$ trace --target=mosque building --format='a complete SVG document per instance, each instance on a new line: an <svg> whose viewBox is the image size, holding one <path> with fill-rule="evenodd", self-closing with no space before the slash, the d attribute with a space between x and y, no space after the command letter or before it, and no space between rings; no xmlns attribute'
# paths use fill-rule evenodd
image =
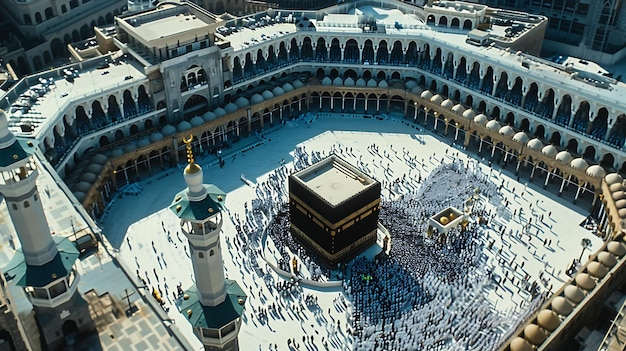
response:
<svg viewBox="0 0 626 351"><path fill-rule="evenodd" d="M594 315L589 300L597 303L623 281L607 272L622 270L626 250L620 218L625 218L621 173L626 172L626 108L622 103L626 87L596 64L582 60L552 61L537 57L549 21L543 16L491 8L484 5L461 2L435 2L419 6L394 0L379 4L358 0L317 11L272 9L240 17L218 16L191 2L176 3L164 2L150 9L116 16L114 25L94 28L101 55L91 58L81 57L80 49L73 52L77 62L23 77L1 96L0 109L7 111L6 131L0 134L0 147L15 148L17 159L3 151L5 184L0 188L19 224L26 211L39 211L33 179L38 173L29 160L34 151L42 155L93 218L100 216L116 189L148 173L159 171L177 164L189 151L213 153L307 111L358 113L367 115L394 114L408 123L420 123L440 134L454 133L456 142L492 156L497 153L518 170L528 168L540 183L559 182L561 194L566 187L576 189L573 201L583 198L601 206L601 229L610 240L575 277L553 296L535 318L516 332L501 350L559 349L561 340L573 338L581 327L581 316ZM220 263L220 247L213 248L219 235L223 196L218 189L203 185L202 170L191 161L183 174L189 188L176 196L171 209L181 218L190 244L196 281L182 313L187 315L203 345L235 350L244 293L226 278L219 264L208 267L208 261ZM48 276L29 279L27 266L48 267L61 254L73 258L76 253L50 238L43 219L19 230L25 261L15 268L16 279L32 293L35 313L41 315L73 303L69 319L80 311L80 296L72 286L77 277L70 264ZM227 320L211 325L206 312L229 301L235 313ZM212 273L206 277L197 276L198 268ZM74 323L80 329L86 321Z"/></svg>

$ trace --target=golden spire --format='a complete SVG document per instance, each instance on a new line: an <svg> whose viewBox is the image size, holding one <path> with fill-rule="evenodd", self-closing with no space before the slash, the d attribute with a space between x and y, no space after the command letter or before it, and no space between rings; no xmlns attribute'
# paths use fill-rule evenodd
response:
<svg viewBox="0 0 626 351"><path fill-rule="evenodd" d="M182 141L186 144L186 148L187 154L188 165L185 169L185 173L190 174L196 173L196 172L200 171L200 167L196 164L194 162L194 157L192 148L193 136L194 135L190 134L189 138L187 138L183 137Z"/></svg>

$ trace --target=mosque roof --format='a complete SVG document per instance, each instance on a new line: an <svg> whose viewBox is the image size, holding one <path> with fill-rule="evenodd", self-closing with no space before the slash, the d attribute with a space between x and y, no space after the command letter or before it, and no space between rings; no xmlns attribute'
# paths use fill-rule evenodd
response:
<svg viewBox="0 0 626 351"><path fill-rule="evenodd" d="M222 206L225 201L226 195L223 191L216 186L211 184L203 184L208 194L203 200L197 201L190 201L187 195L187 188L177 193L172 203L169 208L180 218L191 221L203 220L210 217L214 216L222 210Z"/></svg>
<svg viewBox="0 0 626 351"><path fill-rule="evenodd" d="M22 251L17 249L13 258L4 270L9 278L14 281L16 285L24 287L26 286L43 287L60 278L68 275L79 256L79 252L74 245L67 237L62 237L52 236L56 243L58 251L57 255L49 262L41 266L35 266L27 264Z"/></svg>
<svg viewBox="0 0 626 351"><path fill-rule="evenodd" d="M247 296L235 280L226 279L226 283L227 295L225 301L214 307L202 305L196 286L194 285L184 292L189 298L183 301L180 308L181 313L187 318L193 328L218 329L223 327L234 320L242 316Z"/></svg>

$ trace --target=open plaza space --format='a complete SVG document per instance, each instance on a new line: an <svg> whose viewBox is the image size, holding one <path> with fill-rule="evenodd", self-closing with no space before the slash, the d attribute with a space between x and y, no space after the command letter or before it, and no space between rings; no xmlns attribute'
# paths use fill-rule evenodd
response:
<svg viewBox="0 0 626 351"><path fill-rule="evenodd" d="M238 281L248 296L239 342L242 350L303 348L324 349L372 349L377 341L393 347L407 347L411 349L468 349L497 346L524 320L549 292L558 290L568 278L566 272L574 259L585 258L603 241L580 225L589 214L590 207L582 208L543 189L541 177L534 183L516 179L515 175L496 166L490 168L487 160L450 145L451 141L391 118L377 119L336 115L306 115L254 140L252 136L223 151L224 168L220 168L216 156L199 156L195 159L205 170L205 183L215 184L227 193L225 221L221 238L227 278ZM383 205L380 222L391 234L389 260L421 289L413 299L395 307L397 315L387 315L366 309L369 305L358 300L372 296L358 271L368 264L357 258L355 272L345 271L347 280L336 285L337 272L326 275L327 269L317 267L302 249L300 259L302 270L296 279L271 267L281 267L282 247L290 256L293 252L275 235L266 236L263 231L286 198L284 175L334 152L383 184ZM177 218L167 207L176 193L185 187L180 165L127 186L125 196L116 198L101 223L104 233L129 271L137 271L137 283L160 291L166 309L178 328L200 348L184 315L177 311L177 286L187 289L194 279L188 249ZM476 224L477 216L471 216L470 235L461 233L444 244L426 236L427 219L448 204L461 209L477 187L481 189L474 210L482 215L483 225ZM412 338L403 337L405 329L424 324L425 320L438 320L436 326L449 326L450 332L434 331L422 326L424 333L414 333ZM371 269L369 276L393 297L402 292L385 283L386 277ZM407 203L413 203L412 217L402 221L392 214ZM432 266L416 273L405 271L415 262L425 262ZM413 227L414 242L398 229ZM465 279L454 273L455 261L459 270L468 269ZM591 240L591 248L584 251L580 241L584 238ZM489 344L481 344L480 335L487 334ZM482 330L477 321L485 322L491 330ZM368 251L364 254L372 260L375 253Z"/></svg>

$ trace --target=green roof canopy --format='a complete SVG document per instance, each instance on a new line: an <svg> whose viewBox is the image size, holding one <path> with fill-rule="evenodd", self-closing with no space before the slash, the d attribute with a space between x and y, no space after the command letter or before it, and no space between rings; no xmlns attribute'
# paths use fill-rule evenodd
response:
<svg viewBox="0 0 626 351"><path fill-rule="evenodd" d="M186 316L193 328L220 329L236 319L242 316L247 296L243 291L236 281L226 279L227 295L225 301L215 307L203 306L200 301L198 292L195 285L185 292L190 298L183 301L180 307L180 312ZM191 311L191 316L188 315L188 311Z"/></svg>
<svg viewBox="0 0 626 351"><path fill-rule="evenodd" d="M202 201L192 201L187 198L187 188L177 194L169 208L180 218L185 220L196 221L204 220L215 215L221 211L227 195L215 185L204 185L204 186L208 194Z"/></svg>

